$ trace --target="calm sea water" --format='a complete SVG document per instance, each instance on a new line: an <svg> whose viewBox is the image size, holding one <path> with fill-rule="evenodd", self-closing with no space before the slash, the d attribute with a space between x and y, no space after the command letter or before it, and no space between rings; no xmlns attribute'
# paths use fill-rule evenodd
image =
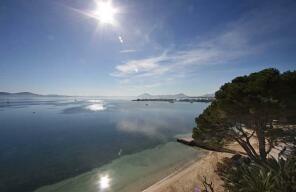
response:
<svg viewBox="0 0 296 192"><path fill-rule="evenodd" d="M135 178L139 176L143 177L149 173L160 176L156 171L161 167L151 166L157 163L152 160L147 162L147 159L161 156L159 166L165 168L172 164L186 160L186 155L181 158L177 150L183 150L189 158L197 153L174 142L177 134L190 133L194 124L194 118L209 104L201 103L134 102L127 100L115 100L95 98L62 98L58 97L40 98L19 98L0 98L0 191L31 191L42 186L62 181L64 187L58 187L64 191L75 191L70 187L75 185L63 180L78 175L75 179L82 183L78 186L84 191L92 191L96 187L90 187L89 180L97 179L102 188L111 188L110 179L108 175L98 177L90 176L88 181L83 173L95 169L106 171L108 169L117 170L117 175L122 171L126 171L128 166L131 173L124 177L117 178L117 185L113 184L114 188L122 188L132 181L136 183ZM45 189L45 191L58 191L56 185ZM140 159L146 155L147 158ZM130 180L127 179L130 174Z"/></svg>

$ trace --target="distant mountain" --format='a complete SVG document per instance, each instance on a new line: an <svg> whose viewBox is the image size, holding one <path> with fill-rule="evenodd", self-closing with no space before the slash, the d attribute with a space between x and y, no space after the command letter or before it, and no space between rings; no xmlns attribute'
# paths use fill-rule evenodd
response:
<svg viewBox="0 0 296 192"><path fill-rule="evenodd" d="M36 93L26 92L22 92L14 93L4 92L0 92L0 96L27 96L32 97L41 96L43 95L34 94Z"/></svg>
<svg viewBox="0 0 296 192"><path fill-rule="evenodd" d="M140 95L136 98L139 99L180 99L188 98L190 97L182 93L177 94L173 95L153 95L146 93Z"/></svg>
<svg viewBox="0 0 296 192"><path fill-rule="evenodd" d="M205 97L214 98L215 96L215 94L206 94L199 96L193 96L195 97L184 95L186 94L181 93L173 95L152 95L148 93L145 93L140 95L136 98L139 99L184 99Z"/></svg>
<svg viewBox="0 0 296 192"><path fill-rule="evenodd" d="M4 92L0 92L0 96L3 96L1 95L6 96L7 96L11 94L12 93Z"/></svg>
<svg viewBox="0 0 296 192"><path fill-rule="evenodd" d="M66 96L60 95L42 95L29 92L20 92L14 93L4 92L0 92L0 96L19 97L17 96L22 97L60 97L60 96L64 97Z"/></svg>
<svg viewBox="0 0 296 192"><path fill-rule="evenodd" d="M139 99L151 99L153 96L147 93L143 93L145 94L142 94L136 97Z"/></svg>
<svg viewBox="0 0 296 192"><path fill-rule="evenodd" d="M12 93L13 95L24 96L34 96L32 97L37 96L43 96L41 95L29 92L19 92L17 93Z"/></svg>
<svg viewBox="0 0 296 192"><path fill-rule="evenodd" d="M209 93L211 94L206 94L199 96L202 97L215 97L215 93Z"/></svg>

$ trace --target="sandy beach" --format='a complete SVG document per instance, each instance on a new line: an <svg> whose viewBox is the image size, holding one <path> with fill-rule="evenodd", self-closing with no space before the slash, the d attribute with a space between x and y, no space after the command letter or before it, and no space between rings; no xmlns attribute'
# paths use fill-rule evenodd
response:
<svg viewBox="0 0 296 192"><path fill-rule="evenodd" d="M224 184L219 177L215 172L217 162L218 162L225 157L230 157L233 155L228 153L215 152L211 152L204 157L198 160L194 161L189 165L188 165L166 177L145 190L142 192L193 192L196 187L202 186L203 176L206 177L208 182L213 182L213 186L216 192L222 192L223 190L222 184ZM241 147L236 143L228 146L228 148L236 150L241 150Z"/></svg>
<svg viewBox="0 0 296 192"><path fill-rule="evenodd" d="M194 162L188 166L182 169L175 172L143 191L144 192L173 192L178 191L185 192L194 191L194 188L198 186L202 186L203 175L210 181L214 182L214 189L218 192L223 191L222 182L218 176L216 175L214 171L216 167L216 163L225 157L230 157L232 154L223 153L211 152L201 159Z"/></svg>

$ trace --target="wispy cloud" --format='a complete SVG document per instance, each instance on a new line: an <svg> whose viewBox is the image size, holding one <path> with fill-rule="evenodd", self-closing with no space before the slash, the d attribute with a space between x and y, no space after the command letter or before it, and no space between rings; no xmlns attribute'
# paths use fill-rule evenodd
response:
<svg viewBox="0 0 296 192"><path fill-rule="evenodd" d="M238 34L232 34L228 33L211 40L202 42L196 46L190 49L185 50L169 51L165 51L161 54L157 56L142 59L130 60L123 64L116 66L115 71L111 75L121 78L142 78L147 77L151 78L153 76L159 77L163 75L168 75L178 76L178 74L183 73L191 69L191 67L197 66L218 64L227 62L241 57L252 53L256 50L250 47L245 43L243 38L236 36ZM231 42L227 39L233 37Z"/></svg>
<svg viewBox="0 0 296 192"><path fill-rule="evenodd" d="M144 76L148 76L149 74L153 75L165 73L166 69L165 67L161 65L161 63L167 60L167 56L163 54L163 55L156 57L146 58L148 59L133 60L129 61L125 64L116 66L116 71L111 75L118 77L127 77L136 75L139 76L139 75Z"/></svg>
<svg viewBox="0 0 296 192"><path fill-rule="evenodd" d="M121 50L120 53L132 53L137 51L134 49L124 49L126 50Z"/></svg>
<svg viewBox="0 0 296 192"><path fill-rule="evenodd" d="M243 59L245 57L250 55L259 54L276 42L266 39L268 35L279 31L283 28L285 28L294 23L293 18L294 12L283 7L279 6L270 5L270 7L258 8L247 13L237 20L232 22L227 25L217 33L211 35L211 38L203 38L202 40L196 41L186 49L179 49L171 51L165 50L158 55L140 59L133 59L116 66L114 71L111 75L119 78L123 82L127 84L136 84L141 85L154 84L157 82L163 82L167 79L171 80L176 78L183 77L184 75L197 69L201 66L224 64ZM276 41L280 41L279 37Z"/></svg>

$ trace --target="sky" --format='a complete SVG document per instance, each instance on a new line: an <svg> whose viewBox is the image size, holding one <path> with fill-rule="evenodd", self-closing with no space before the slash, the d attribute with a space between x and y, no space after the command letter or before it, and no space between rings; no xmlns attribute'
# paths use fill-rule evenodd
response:
<svg viewBox="0 0 296 192"><path fill-rule="evenodd" d="M106 23L92 15L98 8L99 0L0 0L0 91L15 92L27 91L43 94L56 94L90 96L135 96L143 93L160 94L171 94L182 93L193 96L216 92L225 83L230 81L237 76L244 75L270 67L283 71L296 70L296 1L290 0L189 0L116 0L110 2L114 11L112 22Z"/></svg>

